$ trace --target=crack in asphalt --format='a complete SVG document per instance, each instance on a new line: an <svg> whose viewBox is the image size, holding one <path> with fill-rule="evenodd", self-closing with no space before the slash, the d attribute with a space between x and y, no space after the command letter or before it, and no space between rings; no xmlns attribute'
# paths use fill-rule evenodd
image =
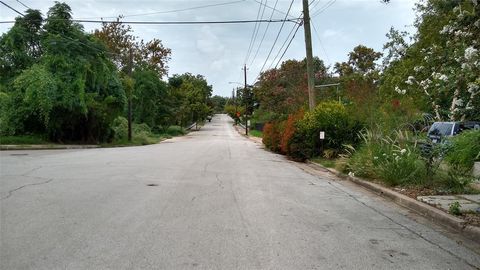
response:
<svg viewBox="0 0 480 270"><path fill-rule="evenodd" d="M46 184L54 180L54 178L52 178L45 181L36 183L35 183L23 185L19 187L8 191L8 195L4 197L0 198L0 200L4 200L7 199L13 195L13 193L19 190L29 186L41 185Z"/></svg>

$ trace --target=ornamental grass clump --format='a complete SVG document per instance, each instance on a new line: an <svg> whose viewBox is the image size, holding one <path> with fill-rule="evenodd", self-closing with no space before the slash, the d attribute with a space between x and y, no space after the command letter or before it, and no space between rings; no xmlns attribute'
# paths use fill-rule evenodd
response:
<svg viewBox="0 0 480 270"><path fill-rule="evenodd" d="M425 175L425 167L420 157L420 154L415 143L410 141L410 135L406 132L398 131L389 136L385 136L379 131L372 131L366 130L361 132L360 136L364 143L361 147L354 151L347 165L347 169L359 176L377 179L391 186L400 185L416 185L424 183Z"/></svg>

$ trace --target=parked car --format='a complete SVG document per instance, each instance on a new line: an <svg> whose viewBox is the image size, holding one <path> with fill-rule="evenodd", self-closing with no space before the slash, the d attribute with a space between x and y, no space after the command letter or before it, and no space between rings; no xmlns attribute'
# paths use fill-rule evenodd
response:
<svg viewBox="0 0 480 270"><path fill-rule="evenodd" d="M428 131L427 136L433 143L438 143L442 142L442 139L454 136L460 133L465 130L474 129L480 129L480 122L472 121L466 122L434 122Z"/></svg>

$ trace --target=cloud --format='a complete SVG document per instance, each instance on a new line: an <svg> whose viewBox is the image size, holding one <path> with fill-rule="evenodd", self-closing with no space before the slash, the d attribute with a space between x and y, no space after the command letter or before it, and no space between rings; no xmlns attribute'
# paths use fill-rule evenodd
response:
<svg viewBox="0 0 480 270"><path fill-rule="evenodd" d="M212 30L210 26L202 26L200 30L196 36L196 47L200 53L205 54L211 57L216 60L224 56L225 52L225 47L221 41L218 37Z"/></svg>

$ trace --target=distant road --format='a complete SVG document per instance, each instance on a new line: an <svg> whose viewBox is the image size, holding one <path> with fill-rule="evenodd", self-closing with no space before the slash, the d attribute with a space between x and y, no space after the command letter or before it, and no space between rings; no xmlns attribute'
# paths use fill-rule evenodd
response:
<svg viewBox="0 0 480 270"><path fill-rule="evenodd" d="M227 116L217 115L199 131L155 145L138 147L78 150L0 151L0 269L360 269L476 269L480 264L479 255L443 235L437 227L414 221L415 216L404 209L343 181L334 181L327 175L316 175L303 170L297 165L281 156L263 150L261 146L237 134Z"/></svg>

